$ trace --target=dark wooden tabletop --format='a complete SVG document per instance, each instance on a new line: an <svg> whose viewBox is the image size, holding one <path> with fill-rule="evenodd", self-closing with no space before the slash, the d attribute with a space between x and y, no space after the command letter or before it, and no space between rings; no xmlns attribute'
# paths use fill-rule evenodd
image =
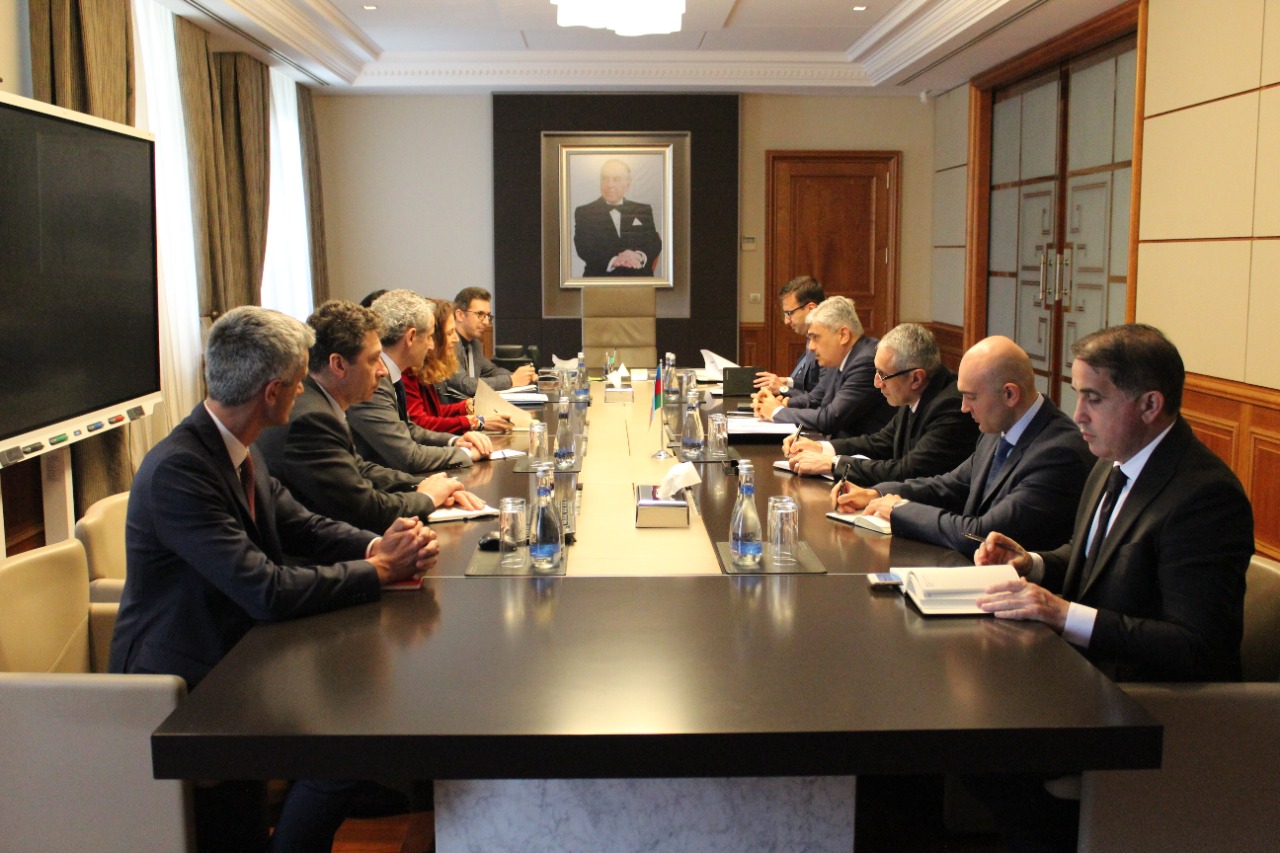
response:
<svg viewBox="0 0 1280 853"><path fill-rule="evenodd" d="M384 594L383 601L316 617L255 628L213 671L153 736L154 769L160 778L557 778L828 775L962 771L1062 771L1159 766L1162 728L1072 648L1043 625L979 618L924 618L896 592L871 591L861 573L895 566L963 562L954 552L840 526L823 518L828 484L764 470L778 452L776 445L739 448L757 464L760 507L770 493L794 494L802 504L802 534L832 571L829 575L515 578L461 578L474 542L494 521L439 525L443 558L420 592ZM706 467L698 498L709 532L728 528L733 476L718 465ZM486 499L527 494L527 475L512 475L508 461L479 465L462 478ZM519 447L523 437L499 440Z"/></svg>

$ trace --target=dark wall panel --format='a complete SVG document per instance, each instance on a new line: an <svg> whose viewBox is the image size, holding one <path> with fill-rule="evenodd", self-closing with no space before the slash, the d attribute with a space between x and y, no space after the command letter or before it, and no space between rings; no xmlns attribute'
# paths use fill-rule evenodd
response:
<svg viewBox="0 0 1280 853"><path fill-rule="evenodd" d="M564 357L579 349L580 323L569 320L543 320L541 313L541 136L542 132L690 132L690 319L659 319L657 326L659 352L673 351L682 365L702 363L696 351L703 346L732 358L737 353L738 203L739 103L736 95L498 95L493 95L495 295L500 318L495 331L498 344L540 342L546 365L553 351Z"/></svg>

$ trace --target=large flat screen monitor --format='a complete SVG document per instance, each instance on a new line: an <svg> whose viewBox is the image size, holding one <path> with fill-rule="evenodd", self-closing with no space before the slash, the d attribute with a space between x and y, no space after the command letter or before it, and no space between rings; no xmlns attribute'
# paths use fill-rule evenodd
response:
<svg viewBox="0 0 1280 853"><path fill-rule="evenodd" d="M150 412L160 397L158 303L154 187L154 143L148 135L134 129L0 92L0 372L0 465L6 465L117 426Z"/></svg>

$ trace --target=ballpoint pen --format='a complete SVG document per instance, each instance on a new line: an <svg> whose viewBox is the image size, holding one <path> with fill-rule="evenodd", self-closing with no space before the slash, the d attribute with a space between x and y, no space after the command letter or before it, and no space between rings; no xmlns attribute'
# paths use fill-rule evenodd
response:
<svg viewBox="0 0 1280 853"><path fill-rule="evenodd" d="M990 543L995 547L1012 552L1016 554L1023 554L1027 552L1019 546L998 542ZM967 538L979 543L983 543L987 542L987 538L966 532L963 535Z"/></svg>

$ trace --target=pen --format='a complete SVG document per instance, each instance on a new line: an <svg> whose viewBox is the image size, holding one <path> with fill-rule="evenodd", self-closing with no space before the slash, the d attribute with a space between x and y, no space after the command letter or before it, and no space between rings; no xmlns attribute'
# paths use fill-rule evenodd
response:
<svg viewBox="0 0 1280 853"><path fill-rule="evenodd" d="M1027 553L1021 547L998 542L994 542L992 546L1010 551L1016 554L1020 554ZM962 534L967 538L980 543L986 543L986 537L979 536L967 532Z"/></svg>

